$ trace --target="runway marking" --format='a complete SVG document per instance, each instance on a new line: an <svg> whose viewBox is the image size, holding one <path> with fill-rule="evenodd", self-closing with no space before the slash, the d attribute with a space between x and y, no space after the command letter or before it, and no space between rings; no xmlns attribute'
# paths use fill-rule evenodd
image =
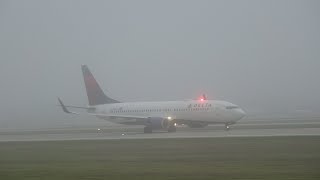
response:
<svg viewBox="0 0 320 180"><path fill-rule="evenodd" d="M176 133L169 133L165 131L156 131L151 134L144 134L142 131L143 126L116 126L112 127L108 126L102 126L83 128L66 128L54 129L22 130L6 130L0 129L0 142L17 141L51 141L74 140L117 139L140 139L163 138L199 138L222 137L250 137L273 136L320 136L320 122L315 122L295 121L291 123L278 122L277 124L275 121L269 123L257 121L253 123L240 123L232 126L230 131L224 131L222 125L212 126L214 125L205 128L193 129L186 127L179 127Z"/></svg>
<svg viewBox="0 0 320 180"><path fill-rule="evenodd" d="M206 131L202 132L187 132L165 133L158 132L151 134L146 134L135 132L128 132L124 133L120 132L106 133L81 133L59 134L48 134L44 136L40 134L31 135L4 135L0 136L0 142L17 141L50 141L73 140L95 140L128 139L136 139L169 138L201 138L236 137L251 137L274 136L320 136L320 128L299 128L297 129L252 129L228 131L229 132L221 131L216 131L210 132Z"/></svg>

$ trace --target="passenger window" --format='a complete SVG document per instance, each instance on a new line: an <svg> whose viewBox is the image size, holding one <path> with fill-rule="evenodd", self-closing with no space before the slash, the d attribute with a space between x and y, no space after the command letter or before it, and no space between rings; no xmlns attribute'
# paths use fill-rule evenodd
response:
<svg viewBox="0 0 320 180"><path fill-rule="evenodd" d="M226 109L230 109L228 110L233 109L237 109L239 107L235 106L226 106Z"/></svg>

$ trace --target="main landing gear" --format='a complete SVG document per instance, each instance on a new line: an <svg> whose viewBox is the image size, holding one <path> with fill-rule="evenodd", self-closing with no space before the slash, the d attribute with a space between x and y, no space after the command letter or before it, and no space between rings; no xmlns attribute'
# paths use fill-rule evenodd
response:
<svg viewBox="0 0 320 180"><path fill-rule="evenodd" d="M191 128L203 128L207 126L209 125L206 123L201 123L203 122L198 123L194 123L192 122L188 124L187 125Z"/></svg>
<svg viewBox="0 0 320 180"><path fill-rule="evenodd" d="M176 132L176 126L173 124L168 127L168 132Z"/></svg>
<svg viewBox="0 0 320 180"><path fill-rule="evenodd" d="M172 132L176 132L176 128L175 124L170 125L167 129L167 130L169 133ZM152 133L153 129L152 130L152 126L147 126L145 127L144 128L144 133Z"/></svg>

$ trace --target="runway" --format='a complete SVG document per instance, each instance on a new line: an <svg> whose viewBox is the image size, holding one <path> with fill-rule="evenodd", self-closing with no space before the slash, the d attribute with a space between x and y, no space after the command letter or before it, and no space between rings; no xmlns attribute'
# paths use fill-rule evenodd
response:
<svg viewBox="0 0 320 180"><path fill-rule="evenodd" d="M121 126L123 125L116 126L80 127L72 127L49 129L18 130L0 130L0 142L15 141L49 141L72 140L92 140L115 139L139 139L162 138L194 138L217 137L250 137L273 136L316 136L320 135L320 120L316 119L311 120L266 120L262 121L250 120L245 120L234 125L232 125L230 131L225 131L223 125L213 125L203 128L189 128L185 126L179 126L176 133L168 133L164 131L155 131L151 134L144 134L141 126Z"/></svg>

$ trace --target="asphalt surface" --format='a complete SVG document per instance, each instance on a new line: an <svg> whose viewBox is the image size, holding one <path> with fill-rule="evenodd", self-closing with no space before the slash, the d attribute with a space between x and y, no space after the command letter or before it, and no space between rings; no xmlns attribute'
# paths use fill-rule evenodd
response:
<svg viewBox="0 0 320 180"><path fill-rule="evenodd" d="M232 125L230 131L225 131L223 125L213 125L203 128L189 128L185 126L179 126L176 133L168 133L165 131L155 131L151 134L143 134L143 126L124 126L120 125L110 126L71 127L50 129L28 129L24 130L4 129L0 129L0 142L13 141L46 141L69 140L84 140L107 139L138 139L161 138L192 138L215 137L247 137L270 136L309 136L320 135L320 119L314 119L308 120L302 119L268 120L244 120L239 122L238 124Z"/></svg>

